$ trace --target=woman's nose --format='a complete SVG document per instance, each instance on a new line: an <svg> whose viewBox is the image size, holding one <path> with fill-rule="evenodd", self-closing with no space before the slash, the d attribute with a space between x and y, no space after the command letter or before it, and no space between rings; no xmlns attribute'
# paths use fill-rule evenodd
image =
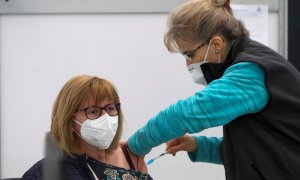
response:
<svg viewBox="0 0 300 180"><path fill-rule="evenodd" d="M191 63L192 65L192 61L190 59L186 58L185 57L186 62L186 66L190 65Z"/></svg>

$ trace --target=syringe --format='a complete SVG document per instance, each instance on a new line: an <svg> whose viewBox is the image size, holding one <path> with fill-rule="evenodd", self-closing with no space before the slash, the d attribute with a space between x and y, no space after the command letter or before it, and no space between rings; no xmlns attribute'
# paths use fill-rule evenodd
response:
<svg viewBox="0 0 300 180"><path fill-rule="evenodd" d="M169 153L167 152L165 152L163 153L158 156L154 158L149 160L147 163L147 165L148 165L152 164L155 160Z"/></svg>

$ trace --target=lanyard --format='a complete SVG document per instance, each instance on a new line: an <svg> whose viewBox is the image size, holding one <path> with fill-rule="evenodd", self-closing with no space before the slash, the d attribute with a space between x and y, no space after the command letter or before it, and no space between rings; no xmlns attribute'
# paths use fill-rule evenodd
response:
<svg viewBox="0 0 300 180"><path fill-rule="evenodd" d="M95 180L99 180L95 173L92 169L88 163L87 164L88 168L89 168L93 175L95 179Z"/></svg>

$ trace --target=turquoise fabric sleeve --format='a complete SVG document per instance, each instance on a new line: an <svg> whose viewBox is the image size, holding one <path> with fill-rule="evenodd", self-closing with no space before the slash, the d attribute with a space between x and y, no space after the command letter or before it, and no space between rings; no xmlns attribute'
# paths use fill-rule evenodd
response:
<svg viewBox="0 0 300 180"><path fill-rule="evenodd" d="M200 132L205 129L224 125L236 118L243 115L258 112L264 108L268 101L269 97L264 80L264 72L257 64L248 62L242 62L229 67L221 78L213 81L207 86L205 88L184 100L180 100L161 111L147 122L145 126L137 130L128 140L128 146L132 152L139 156L147 154L152 148L170 140L181 136L187 133L191 134ZM206 151L200 151L194 154L195 160L200 159L206 155L205 153L213 153L212 149L218 147L220 142L215 142L215 144L208 147L202 146L208 143L200 140L196 146L203 149L207 147ZM218 159L219 153L216 153L209 156Z"/></svg>
<svg viewBox="0 0 300 180"><path fill-rule="evenodd" d="M218 164L222 164L221 156L220 153L220 149L221 143L223 139L222 137L220 138L214 137L196 136L194 137L197 143L197 150L194 152L188 152L188 155L191 161L196 162L206 162Z"/></svg>

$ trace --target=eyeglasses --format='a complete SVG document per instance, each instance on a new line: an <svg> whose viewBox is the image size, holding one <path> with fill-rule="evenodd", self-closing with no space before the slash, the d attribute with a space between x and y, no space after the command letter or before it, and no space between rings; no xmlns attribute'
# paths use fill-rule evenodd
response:
<svg viewBox="0 0 300 180"><path fill-rule="evenodd" d="M181 53L186 59L192 61L192 59L195 55L198 49L199 49L207 43L204 43L202 44L195 49L190 51L186 51Z"/></svg>
<svg viewBox="0 0 300 180"><path fill-rule="evenodd" d="M120 109L121 103L111 103L113 104L109 104L103 107L96 107L98 106L90 107L78 110L79 112L84 111L88 119L93 120L99 118L101 115L103 110L110 116L114 116L118 115Z"/></svg>

